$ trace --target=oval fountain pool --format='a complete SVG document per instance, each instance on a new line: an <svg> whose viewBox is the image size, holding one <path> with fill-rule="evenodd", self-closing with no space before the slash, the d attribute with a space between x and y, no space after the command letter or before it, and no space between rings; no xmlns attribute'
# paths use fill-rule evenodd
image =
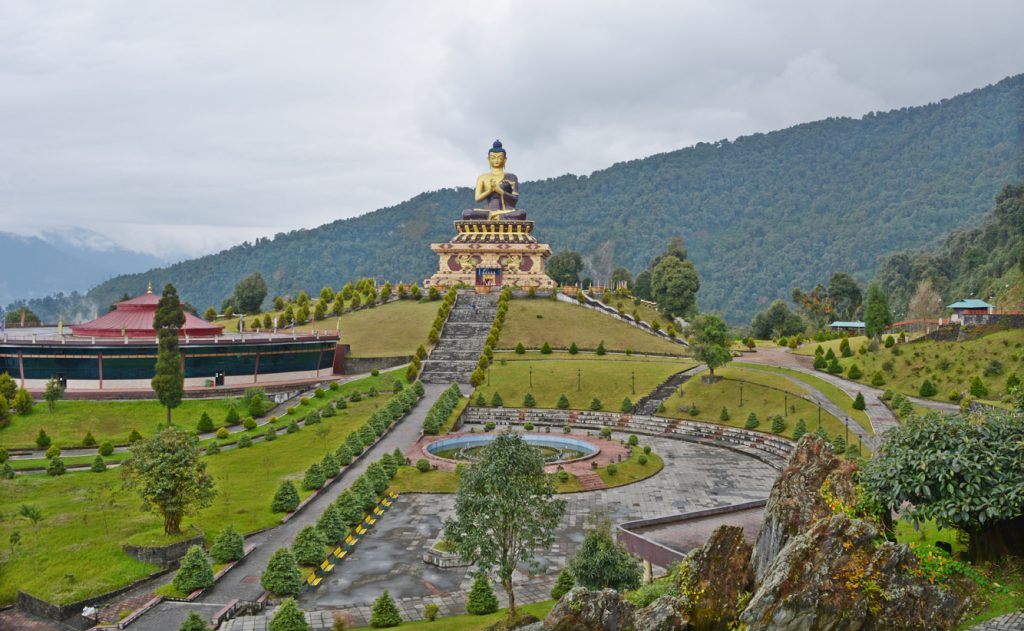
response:
<svg viewBox="0 0 1024 631"><path fill-rule="evenodd" d="M598 447L586 441L568 437L543 435L523 434L523 438L528 444L540 450L546 464L562 463L592 457L600 452ZM426 446L426 451L437 458L456 461L472 461L476 459L483 448L495 439L496 435L470 435L440 440Z"/></svg>

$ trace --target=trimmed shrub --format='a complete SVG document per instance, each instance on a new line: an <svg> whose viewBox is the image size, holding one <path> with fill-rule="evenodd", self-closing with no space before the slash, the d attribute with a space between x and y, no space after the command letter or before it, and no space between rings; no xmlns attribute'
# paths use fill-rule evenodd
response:
<svg viewBox="0 0 1024 631"><path fill-rule="evenodd" d="M46 471L47 474L51 476L59 476L67 472L63 460L59 457L54 457L49 462Z"/></svg>
<svg viewBox="0 0 1024 631"><path fill-rule="evenodd" d="M60 456L62 452L60 448L56 445L52 445L48 447L45 453L45 457L49 459L55 458Z"/></svg>
<svg viewBox="0 0 1024 631"><path fill-rule="evenodd" d="M606 350L603 341L604 340L600 341L598 346L596 350L596 354L600 356L602 356L606 354Z"/></svg>
<svg viewBox="0 0 1024 631"><path fill-rule="evenodd" d="M613 463L614 464L609 464L606 469L607 473L611 476L615 476L617 473L617 469L618 471L617 465Z"/></svg>
<svg viewBox="0 0 1024 631"><path fill-rule="evenodd" d="M541 348L541 353L547 355L548 355L552 353L552 348L550 344L546 341L545 341Z"/></svg>
<svg viewBox="0 0 1024 631"><path fill-rule="evenodd" d="M578 347L576 343L572 342L568 350L569 353L573 355L578 354Z"/></svg>
<svg viewBox="0 0 1024 631"><path fill-rule="evenodd" d="M638 456L638 460L637 461L641 466L645 466L648 462L648 458L646 455L642 454Z"/></svg>
<svg viewBox="0 0 1024 631"><path fill-rule="evenodd" d="M286 427L286 433L291 434L300 431L300 428L296 421L292 420Z"/></svg>
<svg viewBox="0 0 1024 631"><path fill-rule="evenodd" d="M248 448L252 446L252 440L250 436L244 433L237 441L237 447L241 449L244 448Z"/></svg>
<svg viewBox="0 0 1024 631"><path fill-rule="evenodd" d="M210 556L218 563L227 563L232 561L236 561L242 558L244 554L244 539L241 534L235 531L232 525L228 525L225 529L220 532L215 539L210 549Z"/></svg>
<svg viewBox="0 0 1024 631"><path fill-rule="evenodd" d="M528 392L524 397L523 402L523 407L532 408L536 406L536 401L532 393Z"/></svg>
<svg viewBox="0 0 1024 631"><path fill-rule="evenodd" d="M931 397L937 394L937 389L935 385L929 380L925 379L920 387L919 392L919 396L924 397Z"/></svg>
<svg viewBox="0 0 1024 631"><path fill-rule="evenodd" d="M881 371L876 371L873 375L870 382L873 387L879 387L885 385L885 379Z"/></svg>
<svg viewBox="0 0 1024 631"><path fill-rule="evenodd" d="M419 459L416 463L416 468L420 473L425 473L431 470L431 466L430 462L426 459Z"/></svg>
<svg viewBox="0 0 1024 631"><path fill-rule="evenodd" d="M100 445L98 451L99 455L103 456L107 456L111 455L114 451L114 447L111 442L107 441Z"/></svg>
<svg viewBox="0 0 1024 631"><path fill-rule="evenodd" d="M723 406L720 414L719 418L721 422L726 422L731 419L730 415L726 406Z"/></svg>
<svg viewBox="0 0 1024 631"><path fill-rule="evenodd" d="M260 583L262 587L276 596L297 595L302 589L302 577L295 557L290 548L286 546L279 549L273 554L268 563L266 570L262 573Z"/></svg>
<svg viewBox="0 0 1024 631"><path fill-rule="evenodd" d="M563 569L559 574L551 590L550 595L552 599L559 600L575 586L575 582L571 574L567 569Z"/></svg>
<svg viewBox="0 0 1024 631"><path fill-rule="evenodd" d="M780 415L776 415L772 418L771 431L776 434L782 434L786 428L786 424L784 418Z"/></svg>
<svg viewBox="0 0 1024 631"><path fill-rule="evenodd" d="M649 455L651 453L652 449L650 445L645 445L643 448L643 452L645 455Z"/></svg>
<svg viewBox="0 0 1024 631"><path fill-rule="evenodd" d="M268 427L264 435L266 442L271 442L277 439L277 430L272 426Z"/></svg>
<svg viewBox="0 0 1024 631"><path fill-rule="evenodd" d="M590 402L590 409L593 411L600 411L603 406L602 402L596 397Z"/></svg>
<svg viewBox="0 0 1024 631"><path fill-rule="evenodd" d="M975 376L970 383L969 391L972 396L978 398L985 398L989 396L989 391L987 387L979 376Z"/></svg>
<svg viewBox="0 0 1024 631"><path fill-rule="evenodd" d="M319 564L325 558L325 549L328 544L328 542L321 531L313 525L307 525L297 534L292 545L292 550L296 560L300 565L314 566Z"/></svg>
<svg viewBox="0 0 1024 631"><path fill-rule="evenodd" d="M306 621L304 612L293 598L287 598L281 604L275 612L274 616L269 625L268 631L310 631L310 626Z"/></svg>
<svg viewBox="0 0 1024 631"><path fill-rule="evenodd" d="M496 612L498 608L498 601L488 578L484 573L477 573L470 591L468 597L466 608L468 613L476 615L486 615Z"/></svg>
<svg viewBox="0 0 1024 631"><path fill-rule="evenodd" d="M214 430L214 424L212 419L206 411L204 411L201 416L197 423L197 432L203 433L210 432Z"/></svg>
<svg viewBox="0 0 1024 631"><path fill-rule="evenodd" d="M210 631L210 627L206 623L200 616L193 611L190 611L187 617L178 628L178 631Z"/></svg>
<svg viewBox="0 0 1024 631"><path fill-rule="evenodd" d="M633 412L633 403L629 397L625 397L622 402L620 406L620 411L626 413Z"/></svg>
<svg viewBox="0 0 1024 631"><path fill-rule="evenodd" d="M202 548L197 545L191 545L181 562L179 568L172 581L173 588L181 593L188 594L198 589L209 587L214 584L213 572L206 555Z"/></svg>
<svg viewBox="0 0 1024 631"><path fill-rule="evenodd" d="M862 378L862 373L860 369L856 364L852 364L848 370L847 375L848 379L854 380Z"/></svg>
<svg viewBox="0 0 1024 631"><path fill-rule="evenodd" d="M85 447L96 447L97 442L93 435L92 435L91 431L88 431L83 439L82 444Z"/></svg>
<svg viewBox="0 0 1024 631"><path fill-rule="evenodd" d="M803 418L799 418L794 428L793 435L793 440L797 441L805 434L807 433L807 429L805 420Z"/></svg>
<svg viewBox="0 0 1024 631"><path fill-rule="evenodd" d="M855 410L864 410L866 407L866 403L862 393L858 392L854 401L852 405Z"/></svg>
<svg viewBox="0 0 1024 631"><path fill-rule="evenodd" d="M279 485L272 502L272 511L276 513L286 513L294 511L300 502L298 493L293 482L289 480L285 480Z"/></svg>
<svg viewBox="0 0 1024 631"><path fill-rule="evenodd" d="M374 628L384 628L395 627L401 624L402 620L398 608L387 590L385 590L375 601L371 611L370 626ZM437 291L432 286L431 291Z"/></svg>
<svg viewBox="0 0 1024 631"><path fill-rule="evenodd" d="M495 391L492 397L491 402L491 407L503 407L503 400L499 392Z"/></svg>
<svg viewBox="0 0 1024 631"><path fill-rule="evenodd" d="M94 459L90 469L93 472L102 472L106 470L107 466L102 456L98 455Z"/></svg>
<svg viewBox="0 0 1024 631"><path fill-rule="evenodd" d="M35 441L37 448L41 449L45 449L49 447L51 443L51 439L45 431L45 430L41 428L38 433Z"/></svg>
<svg viewBox="0 0 1024 631"><path fill-rule="evenodd" d="M320 467L325 478L332 478L336 476L340 473L340 464L332 453L327 453L320 462Z"/></svg>
<svg viewBox="0 0 1024 631"><path fill-rule="evenodd" d="M524 423L524 430L528 431L532 431L534 429L534 425L533 423L528 421Z"/></svg>
<svg viewBox="0 0 1024 631"><path fill-rule="evenodd" d="M485 407L487 404L486 399L481 391L478 393L474 401L474 405L478 407Z"/></svg>
<svg viewBox="0 0 1024 631"><path fill-rule="evenodd" d="M256 420L251 417L246 417L243 422L244 429L248 430L252 430L256 428L257 424Z"/></svg>
<svg viewBox="0 0 1024 631"><path fill-rule="evenodd" d="M346 444L340 445L335 452L336 458L340 466L346 466L350 465L353 459L353 455L352 452Z"/></svg>
<svg viewBox="0 0 1024 631"><path fill-rule="evenodd" d="M344 516L336 503L332 503L323 512L317 522L316 526L322 534L328 545L340 541L345 534L348 526Z"/></svg>
<svg viewBox="0 0 1024 631"><path fill-rule="evenodd" d="M229 409L226 415L225 420L225 425L231 426L239 423L240 417L234 405L232 405Z"/></svg>
<svg viewBox="0 0 1024 631"><path fill-rule="evenodd" d="M431 622L435 621L439 611L439 606L433 603L429 603L424 606L423 615L425 619Z"/></svg>
<svg viewBox="0 0 1024 631"><path fill-rule="evenodd" d="M311 411L305 418L304 424L308 426L318 424L321 422L321 414L317 411Z"/></svg>
<svg viewBox="0 0 1024 631"><path fill-rule="evenodd" d="M522 342L520 342L516 344L515 350L516 354L521 354L519 355L525 354L526 350L525 347Z"/></svg>
<svg viewBox="0 0 1024 631"><path fill-rule="evenodd" d="M566 395L563 393L559 398L557 404L557 409L569 409L570 403Z"/></svg>
<svg viewBox="0 0 1024 631"><path fill-rule="evenodd" d="M229 438L230 433L228 429L224 427L222 427L217 430L216 434L216 438L222 440Z"/></svg>
<svg viewBox="0 0 1024 631"><path fill-rule="evenodd" d="M747 429L753 429L757 428L760 424L759 420L755 412L751 412L748 416L744 426Z"/></svg>
<svg viewBox="0 0 1024 631"><path fill-rule="evenodd" d="M304 490L314 490L319 489L324 485L325 479L324 473L319 463L313 463L306 470L302 483Z"/></svg>
<svg viewBox="0 0 1024 631"><path fill-rule="evenodd" d="M219 454L221 450L219 444L215 441L210 443L206 450L206 455L214 455Z"/></svg>

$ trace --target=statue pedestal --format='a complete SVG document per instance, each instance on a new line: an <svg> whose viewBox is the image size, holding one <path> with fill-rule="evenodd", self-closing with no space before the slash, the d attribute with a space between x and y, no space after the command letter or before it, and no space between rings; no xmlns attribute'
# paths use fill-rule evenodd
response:
<svg viewBox="0 0 1024 631"><path fill-rule="evenodd" d="M425 281L425 286L444 289L461 283L485 291L491 287L510 286L520 288L550 289L555 287L555 282L544 273L544 260L552 254L549 245L537 243L532 234L533 222L526 220L463 220L455 222L456 234L448 243L431 244L431 248L439 257L439 271Z"/></svg>

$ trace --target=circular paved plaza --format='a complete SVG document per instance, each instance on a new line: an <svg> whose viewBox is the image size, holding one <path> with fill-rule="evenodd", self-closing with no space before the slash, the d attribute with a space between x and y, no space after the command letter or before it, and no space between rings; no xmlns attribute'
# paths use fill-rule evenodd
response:
<svg viewBox="0 0 1024 631"><path fill-rule="evenodd" d="M532 573L524 566L518 578L517 601L527 602L546 599L551 582L583 539L586 528L596 519L607 518L613 524L766 498L778 472L763 462L728 449L664 438L642 437L641 444L649 444L664 460L664 470L651 478L623 487L564 495L568 505L552 549L539 558L539 566ZM444 521L454 509L454 495L435 494L405 494L398 500L357 548L316 590L305 591L299 602L306 611L351 609L357 620L385 588L409 609L420 609L425 600L433 600L446 609L459 610L458 592L467 592L472 582L471 568L441 569L422 561L423 553L438 539Z"/></svg>

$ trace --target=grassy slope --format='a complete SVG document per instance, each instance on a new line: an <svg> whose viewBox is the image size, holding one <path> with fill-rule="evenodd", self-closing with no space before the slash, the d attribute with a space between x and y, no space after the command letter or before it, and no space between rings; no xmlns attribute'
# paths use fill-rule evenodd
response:
<svg viewBox="0 0 1024 631"><path fill-rule="evenodd" d="M133 492L122 490L116 469L101 474L76 473L54 478L40 475L20 476L3 484L0 499L0 540L6 543L14 530L21 532L22 542L11 559L8 545L0 551L4 562L0 571L0 605L13 602L17 588L54 602L67 602L113 589L148 574L156 568L134 560L121 551L122 542L166 544L158 516L138 510L138 498ZM326 447L336 447L352 429L358 427L385 399L381 397L350 404L348 409L318 425L290 435L282 433L274 443L256 443L252 448L228 451L205 459L220 491L213 505L183 524L187 536L201 527L208 540L229 524L244 532L275 525L281 517L270 512L269 504L275 490L282 479L299 479L309 464L322 458ZM38 506L45 517L37 528L15 514L22 503Z"/></svg>
<svg viewBox="0 0 1024 631"><path fill-rule="evenodd" d="M672 418L690 419L742 428L751 412L756 413L761 424L755 429L764 432L771 432L771 416L784 413L786 398L782 392L765 386L780 388L795 394L806 394L805 390L790 382L777 376L735 366L728 366L717 371L724 379L713 384L702 384L698 375L681 387L682 395L675 395L667 401L665 416ZM791 438L797 420L803 417L809 432L817 428L818 406L796 396L788 396L788 402L791 407L783 436ZM821 415L822 424L832 437L840 433L845 434L845 424L823 409ZM728 409L730 417L729 421L721 421L720 416L723 405ZM743 386L743 406L739 406L740 394L739 382L735 379L746 381ZM699 414L691 415L688 408L695 403Z"/></svg>
<svg viewBox="0 0 1024 631"><path fill-rule="evenodd" d="M433 470L422 473L412 466L401 466L392 483L392 489L398 492L413 493L455 493L457 485L457 477L455 471ZM647 465L639 465L638 458L643 453L641 448L635 448L631 458L618 464L616 474L610 474L605 465L594 470L602 479L609 488L628 484L651 477L661 471L664 465L660 456L653 452L647 456L648 460ZM569 493L582 491L583 487L574 474L569 474L569 478L566 482L555 481L555 489L557 493Z"/></svg>
<svg viewBox="0 0 1024 631"><path fill-rule="evenodd" d="M155 433L159 424L165 422L166 410L156 401L59 401L53 413L48 412L45 403L35 404L33 413L28 416L13 416L10 426L0 431L0 445L10 448L14 447L35 449L35 439L40 429L44 429L55 444L63 448L79 447L87 431L91 431L98 444L108 440L116 445L127 444L130 431L135 428L146 437ZM210 415L217 427L221 426L231 404L231 399L210 399L206 400L186 400L172 412L172 421L180 426L193 428L204 410ZM243 410L239 409L240 414L245 415Z"/></svg>
<svg viewBox="0 0 1024 631"><path fill-rule="evenodd" d="M851 342L851 347L856 353L852 358L839 359L845 371L855 362L864 376L857 381L868 384L876 370L881 370L886 380L884 388L916 396L924 379L930 379L938 388L937 400L947 401L951 391L967 392L974 376L979 376L989 389L989 396L984 398L998 400L1005 391L1005 381L1010 372L1024 373L1024 333L1018 330L998 332L981 338L962 342L937 342L929 340L896 346L891 349L880 348L878 352L862 355L856 354L859 346ZM992 359L1002 363L1002 374L985 376L984 371ZM882 369L887 362L891 362L891 370ZM899 349L900 355L893 355L893 349Z"/></svg>
<svg viewBox="0 0 1024 631"><path fill-rule="evenodd" d="M565 393L572 409L589 409L592 399L600 398L605 410L617 411L624 397L630 397L634 402L662 382L670 375L695 365L692 360L664 358L636 358L601 356L591 353L547 355L532 352L522 355L498 355L490 370L490 385L483 384L473 393L473 401L481 392L489 404L495 391L500 393L506 407L521 407L526 392L531 390L538 408L555 408L560 395ZM632 390L631 373L635 373L636 382L635 395ZM577 392L577 374L580 370L580 390ZM529 386L531 367L533 387Z"/></svg>
<svg viewBox="0 0 1024 631"><path fill-rule="evenodd" d="M518 299L512 301L498 344L499 348L514 348L520 341L528 348L540 348L546 341L556 348L568 348L573 341L582 349L595 349L602 340L608 350L624 351L628 349L638 353L657 353L679 355L686 353L686 348L645 332L637 328L590 309L557 301L537 298L533 299Z"/></svg>
<svg viewBox="0 0 1024 631"><path fill-rule="evenodd" d="M437 301L425 302L402 300L346 314L340 317L341 343L350 344L353 357L369 357L411 355L420 344L425 343L439 305ZM296 326L296 331L335 331L338 326L339 317L335 316L312 323ZM225 332L236 332L238 318L217 321L225 326ZM281 312L271 311L271 318ZM252 318L246 318L246 322L250 322Z"/></svg>
<svg viewBox="0 0 1024 631"><path fill-rule="evenodd" d="M485 615L476 615L468 614L439 618L433 622L428 621L404 622L395 628L407 631L481 631L502 620L507 616L507 609L501 609L496 613ZM518 606L517 611L534 615L542 620L554 606L555 601L549 600L542 602ZM517 590L517 600L520 595ZM496 586L496 590L501 589Z"/></svg>

